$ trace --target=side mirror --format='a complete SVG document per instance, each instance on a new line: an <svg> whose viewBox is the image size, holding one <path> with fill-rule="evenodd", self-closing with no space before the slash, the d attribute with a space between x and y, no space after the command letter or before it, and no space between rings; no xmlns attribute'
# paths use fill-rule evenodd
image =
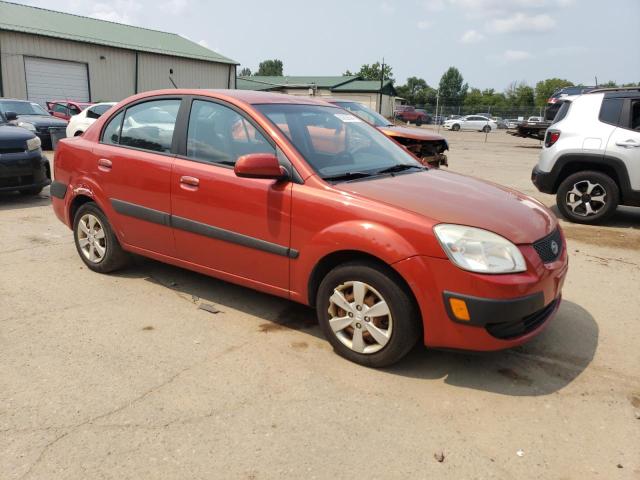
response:
<svg viewBox="0 0 640 480"><path fill-rule="evenodd" d="M281 180L289 178L289 175L286 169L280 165L276 156L269 153L253 153L239 157L236 162L234 167L234 171L237 177Z"/></svg>
<svg viewBox="0 0 640 480"><path fill-rule="evenodd" d="M6 118L8 122L17 120L18 117L16 112L11 111L7 111L5 114Z"/></svg>

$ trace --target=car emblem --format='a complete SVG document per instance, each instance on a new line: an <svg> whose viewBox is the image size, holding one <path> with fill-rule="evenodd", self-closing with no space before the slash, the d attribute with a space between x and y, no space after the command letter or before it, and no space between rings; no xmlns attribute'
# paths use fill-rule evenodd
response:
<svg viewBox="0 0 640 480"><path fill-rule="evenodd" d="M556 241L552 241L550 245L551 250L554 255L557 255L559 251L559 246L557 242Z"/></svg>

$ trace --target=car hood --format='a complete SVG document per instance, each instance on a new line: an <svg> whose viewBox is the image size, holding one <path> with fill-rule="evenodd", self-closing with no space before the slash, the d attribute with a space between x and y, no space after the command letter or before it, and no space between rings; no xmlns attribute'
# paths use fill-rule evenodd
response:
<svg viewBox="0 0 640 480"><path fill-rule="evenodd" d="M52 116L40 115L18 115L18 121L24 122L28 122L33 124L37 127L59 127L66 126L68 122L64 120Z"/></svg>
<svg viewBox="0 0 640 480"><path fill-rule="evenodd" d="M26 141L36 136L31 132L23 128L21 128L11 125L0 125L0 146L7 147L21 146L25 144Z"/></svg>
<svg viewBox="0 0 640 480"><path fill-rule="evenodd" d="M445 141L444 137L419 128L411 128L389 125L391 126L378 127L378 129L387 135L393 137L397 136L407 138L424 141Z"/></svg>
<svg viewBox="0 0 640 480"><path fill-rule="evenodd" d="M551 233L557 227L557 219L544 205L532 198L514 190L474 178L437 169L431 169L426 171L337 184L336 188L353 194L408 210L426 217L435 223L448 223L472 226L492 231L508 239L516 244L530 244Z"/></svg>

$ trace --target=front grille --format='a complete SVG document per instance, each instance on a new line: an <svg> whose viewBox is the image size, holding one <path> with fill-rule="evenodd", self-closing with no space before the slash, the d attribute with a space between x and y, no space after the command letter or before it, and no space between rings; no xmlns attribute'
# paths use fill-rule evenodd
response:
<svg viewBox="0 0 640 480"><path fill-rule="evenodd" d="M562 240L559 227L550 234L532 245L544 263L550 263L556 260L562 254Z"/></svg>
<svg viewBox="0 0 640 480"><path fill-rule="evenodd" d="M26 150L24 147L1 147L0 145L0 154L22 153Z"/></svg>
<svg viewBox="0 0 640 480"><path fill-rule="evenodd" d="M510 322L487 324L485 328L494 337L505 340L515 338L526 334L536 329L546 321L555 309L559 300L557 299L542 309L515 322Z"/></svg>

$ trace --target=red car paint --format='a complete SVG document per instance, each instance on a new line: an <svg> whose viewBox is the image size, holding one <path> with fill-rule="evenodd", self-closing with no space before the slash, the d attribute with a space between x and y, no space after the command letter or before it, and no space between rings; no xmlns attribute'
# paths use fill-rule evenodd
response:
<svg viewBox="0 0 640 480"><path fill-rule="evenodd" d="M395 270L408 284L420 310L424 327L424 343L429 346L479 350L495 350L520 345L541 331L548 324L547 320L528 334L506 340L493 337L486 330L452 321L447 314L442 295L446 291L490 299L511 299L542 291L546 305L560 296L568 262L563 235L561 255L552 263L544 263L531 245L560 227L554 215L539 202L518 192L462 175L439 170L346 183L331 184L320 178L280 130L254 107L259 104L288 104L327 105L312 99L253 91L176 89L142 93L124 101L94 123L82 136L60 141L54 162L56 180L67 187L63 198L53 197L53 207L57 217L71 228L73 202L80 196L90 197L105 212L123 249L305 304L314 303L313 269L324 259L337 252L360 252L375 257ZM99 143L102 128L124 105L146 98L177 98L190 95L215 99L231 105L256 122L270 136L298 173L301 183L238 177L233 169L172 156ZM433 232L433 227L442 222L474 226L495 232L516 244L527 261L525 273L490 275L467 272L451 263ZM298 255L280 255L117 213L110 200L114 198L216 227L295 250ZM199 179L196 186L185 178Z"/></svg>

